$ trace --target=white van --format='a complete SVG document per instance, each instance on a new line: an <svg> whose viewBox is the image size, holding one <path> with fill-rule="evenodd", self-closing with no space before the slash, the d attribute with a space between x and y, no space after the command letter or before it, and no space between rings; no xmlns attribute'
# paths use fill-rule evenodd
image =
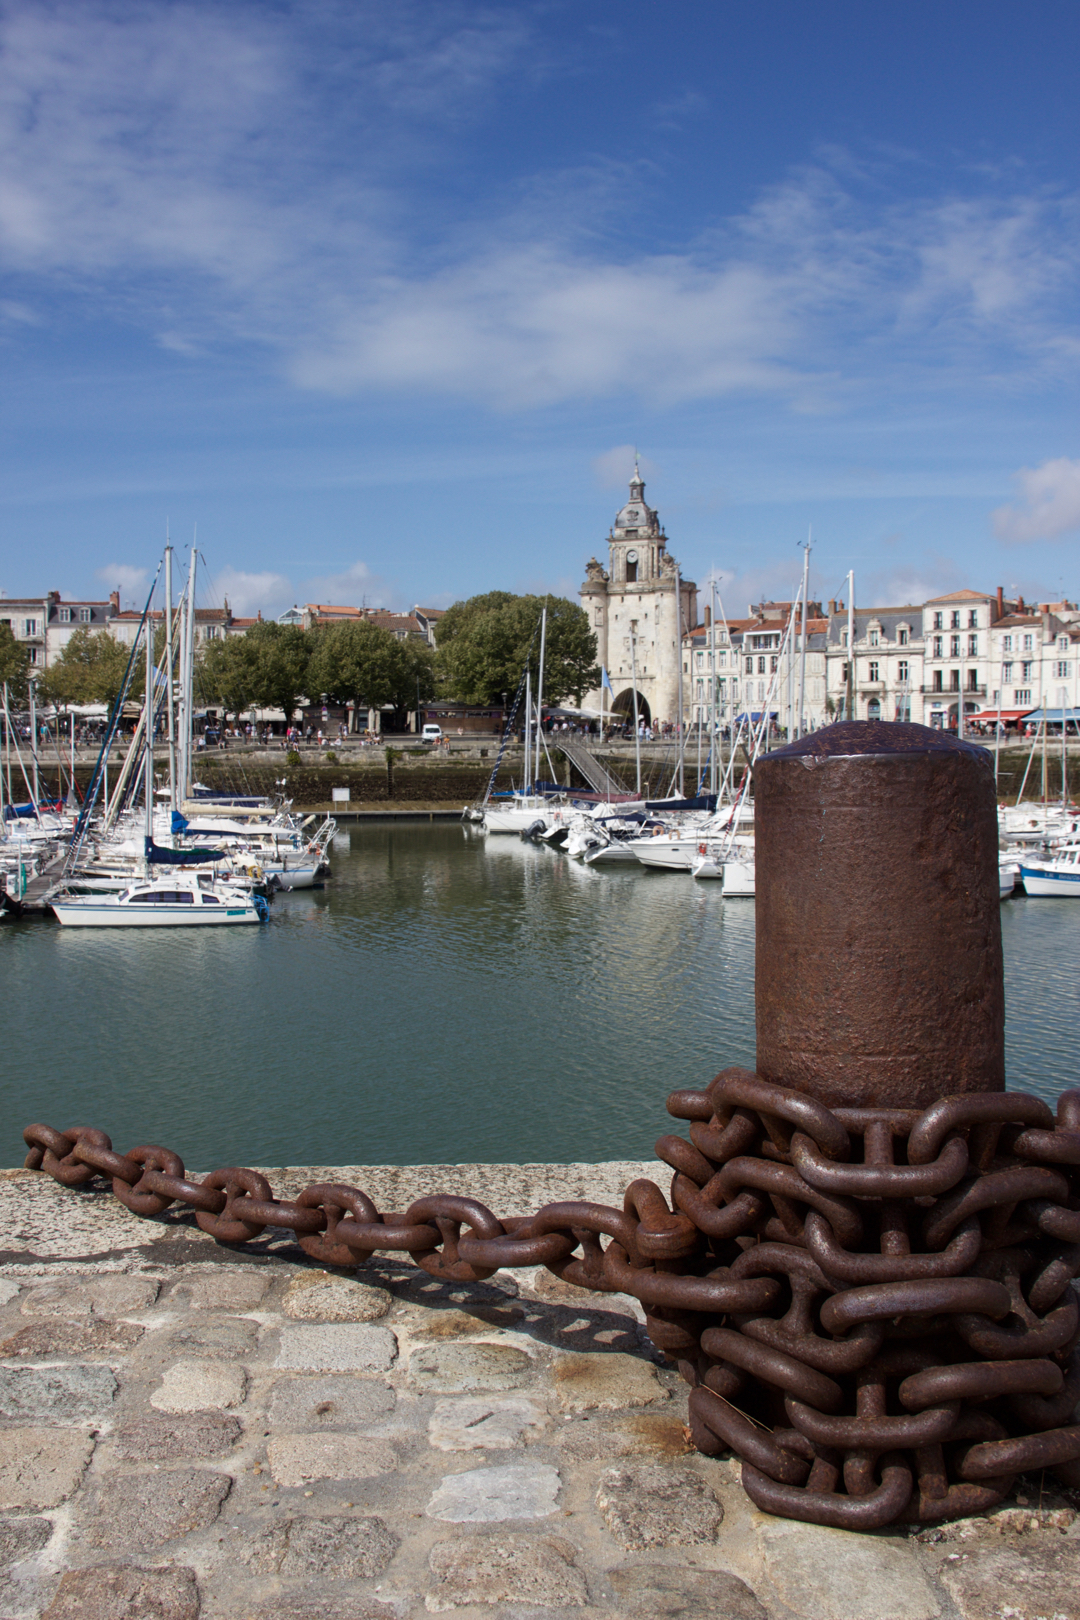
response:
<svg viewBox="0 0 1080 1620"><path fill-rule="evenodd" d="M422 742L434 744L440 742L443 737L443 732L441 726L437 724L429 723L423 726L421 736Z"/></svg>

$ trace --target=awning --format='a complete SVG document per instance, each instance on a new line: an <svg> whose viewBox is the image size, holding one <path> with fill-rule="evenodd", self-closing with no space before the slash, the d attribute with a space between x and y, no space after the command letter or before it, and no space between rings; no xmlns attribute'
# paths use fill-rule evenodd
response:
<svg viewBox="0 0 1080 1620"><path fill-rule="evenodd" d="M1031 712L1024 709L986 710L971 714L966 717L968 721L990 722L1001 721L1007 723L1016 722Z"/></svg>
<svg viewBox="0 0 1080 1620"><path fill-rule="evenodd" d="M1039 725L1043 723L1061 725L1063 720L1068 724L1075 724L1080 726L1080 708L1069 708L1051 707L1047 709L1043 708L1026 712L1024 716L1025 723Z"/></svg>

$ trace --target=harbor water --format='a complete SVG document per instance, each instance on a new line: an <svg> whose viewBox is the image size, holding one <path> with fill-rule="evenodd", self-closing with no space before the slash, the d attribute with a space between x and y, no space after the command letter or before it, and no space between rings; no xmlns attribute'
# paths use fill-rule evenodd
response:
<svg viewBox="0 0 1080 1620"><path fill-rule="evenodd" d="M37 919L0 925L0 1164L22 1162L21 1126L31 1121L99 1126L122 1148L156 1142L175 1149L193 1170L232 1165L582 1161L647 1157L668 1123L663 1100L675 1086L704 1086L724 1065L754 1063L754 901L722 898L717 885L635 868L592 869L514 837L480 837L458 823L384 823L340 833L332 849L333 876L325 889L277 896L268 927L226 930L75 930ZM1002 905L1006 977L1008 1084L1053 1100L1076 1083L1075 1034L1080 1018L1080 902L1016 899Z"/></svg>

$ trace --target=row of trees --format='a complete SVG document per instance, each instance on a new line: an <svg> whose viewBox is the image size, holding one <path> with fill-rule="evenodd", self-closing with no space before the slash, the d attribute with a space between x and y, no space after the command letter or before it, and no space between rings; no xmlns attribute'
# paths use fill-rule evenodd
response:
<svg viewBox="0 0 1080 1620"><path fill-rule="evenodd" d="M475 705L496 706L516 688L528 658L535 674L539 660L538 626L542 609L547 608L544 693L550 703L572 696L577 703L599 682L595 639L582 608L565 599L492 592L454 604L436 627L437 650L416 639L400 640L373 621L361 619L309 631L272 622L259 622L244 634L207 643L200 650L195 673L195 701L237 717L254 707L281 710L290 721L303 699L355 703L359 709L391 707L401 715L438 695ZM131 649L107 632L81 628L72 634L59 659L43 673L38 686L42 700L59 704L113 703L121 688ZM17 702L25 695L27 650L0 625L0 680L9 679ZM140 698L143 687L142 664L139 660L131 695ZM154 650L160 656L164 631L157 631Z"/></svg>

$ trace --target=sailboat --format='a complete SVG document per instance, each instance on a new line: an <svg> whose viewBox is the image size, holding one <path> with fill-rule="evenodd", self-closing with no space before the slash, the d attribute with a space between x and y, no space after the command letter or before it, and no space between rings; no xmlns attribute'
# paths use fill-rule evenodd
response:
<svg viewBox="0 0 1080 1620"><path fill-rule="evenodd" d="M60 924L79 927L222 926L256 924L269 920L269 910L265 898L219 880L212 872L184 870L223 858L223 852L200 849L170 849L154 843L154 741L156 692L160 684L153 657L153 622L150 610L156 578L143 614L146 664L146 682L143 716L145 827L141 876L118 892L78 894L62 889L49 903ZM175 747L172 729L173 693L171 547L166 547L166 653L164 677L168 699L171 802L175 803ZM189 584L187 625L193 621L194 558ZM191 717L190 687L185 692L184 716ZM192 665L189 657L185 672L190 680ZM83 811L88 816L91 807L89 800Z"/></svg>

